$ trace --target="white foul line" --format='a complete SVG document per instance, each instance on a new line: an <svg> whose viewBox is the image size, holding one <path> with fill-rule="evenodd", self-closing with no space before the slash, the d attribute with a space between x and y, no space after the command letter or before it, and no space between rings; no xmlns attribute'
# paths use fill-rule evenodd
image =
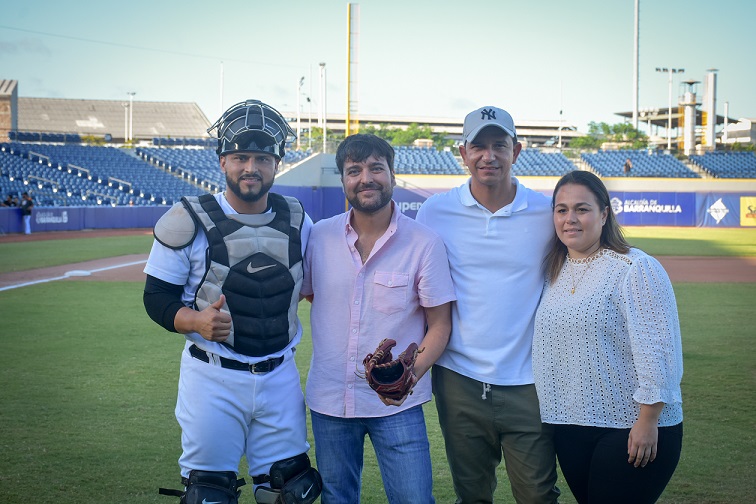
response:
<svg viewBox="0 0 756 504"><path fill-rule="evenodd" d="M90 270L74 270L66 272L63 276L41 279L29 282L0 287L0 292L17 288L69 278L75 276L88 276L94 273L114 269L146 263L146 260L131 262Z"/></svg>

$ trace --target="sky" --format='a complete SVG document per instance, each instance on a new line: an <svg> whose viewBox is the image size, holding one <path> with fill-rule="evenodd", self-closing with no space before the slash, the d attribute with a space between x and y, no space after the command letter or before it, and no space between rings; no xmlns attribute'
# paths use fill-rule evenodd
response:
<svg viewBox="0 0 756 504"><path fill-rule="evenodd" d="M0 78L17 80L20 97L126 100L132 91L136 101L196 102L212 123L229 106L249 98L260 99L282 111L296 111L298 91L302 118L310 114L306 99L311 96L313 118L317 115L320 92L319 64L325 63L327 113L347 113L347 0L229 0L214 2L187 0L131 0L127 2L80 0L0 0ZM363 0L358 2L360 14L356 106L359 113L411 117L458 118L483 105L493 105L509 110L516 122L560 119L586 132L590 121L616 123L623 121L616 113L633 110L634 0ZM677 96L683 80L698 80L699 102L707 69L717 68L717 113L722 115L728 101L730 118L756 118L756 66L753 62L752 43L756 4L753 0L640 0L639 109L668 107L669 75L655 71L657 67L686 69L673 77L673 97Z"/></svg>

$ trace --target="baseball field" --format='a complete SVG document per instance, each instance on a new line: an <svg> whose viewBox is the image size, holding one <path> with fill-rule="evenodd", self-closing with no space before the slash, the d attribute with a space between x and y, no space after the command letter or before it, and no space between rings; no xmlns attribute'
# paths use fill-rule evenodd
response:
<svg viewBox="0 0 756 504"><path fill-rule="evenodd" d="M177 503L177 499L157 495L157 487L180 487L177 462L180 451L180 432L173 416L182 336L165 332L147 317L142 306L143 263L152 241L149 229L112 232L79 232L0 236L0 317L4 331L0 365L0 503ZM673 280L680 313L685 368L683 382L685 436L681 462L660 503L736 503L753 501L753 475L756 468L756 308L756 229L628 228L629 241L659 258ZM434 492L439 504L455 501L434 405L425 407L434 467ZM362 503L384 503L385 499L375 458L367 443ZM302 302L299 309L306 333L296 357L304 384L310 353L308 305ZM513 502L502 463L495 502ZM559 478L564 503L575 503L564 480ZM241 502L254 503L249 486L243 488ZM244 461L239 473L247 473Z"/></svg>

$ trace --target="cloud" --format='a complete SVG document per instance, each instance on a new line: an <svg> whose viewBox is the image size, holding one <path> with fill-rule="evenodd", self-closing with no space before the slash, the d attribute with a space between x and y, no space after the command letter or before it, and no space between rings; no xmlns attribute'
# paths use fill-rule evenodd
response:
<svg viewBox="0 0 756 504"><path fill-rule="evenodd" d="M450 100L449 101L449 105L452 109L457 110L465 110L470 111L475 109L481 105L475 105L475 102L469 99L465 98L455 98Z"/></svg>
<svg viewBox="0 0 756 504"><path fill-rule="evenodd" d="M48 45L44 44L40 39L32 38L26 38L14 42L4 41L0 40L0 52L7 54L29 54L45 56L51 56L52 52Z"/></svg>

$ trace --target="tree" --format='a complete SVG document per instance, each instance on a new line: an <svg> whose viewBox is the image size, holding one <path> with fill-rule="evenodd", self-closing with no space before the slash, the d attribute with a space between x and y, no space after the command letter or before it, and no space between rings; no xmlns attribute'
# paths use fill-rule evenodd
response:
<svg viewBox="0 0 756 504"><path fill-rule="evenodd" d="M424 126L420 126L416 123L412 123L405 129L397 129L393 137L393 144L398 145L412 145L413 142L418 139L430 139L432 136L432 132L430 126L426 125Z"/></svg>
<svg viewBox="0 0 756 504"><path fill-rule="evenodd" d="M391 127L387 124L381 124L376 127L373 123L370 123L360 128L360 133L373 134L384 139L393 145L412 145L416 139L431 139L435 148L440 150L444 147L453 145L453 140L448 139L446 133L434 133L432 129L429 125L420 125L416 123L410 123L406 129Z"/></svg>
<svg viewBox="0 0 756 504"><path fill-rule="evenodd" d="M392 144L395 131L395 128L388 127L388 124L384 123L379 124L378 127L369 122L366 126L360 128L360 133L367 134L372 134L387 141Z"/></svg>
<svg viewBox="0 0 756 504"><path fill-rule="evenodd" d="M648 137L642 132L634 128L628 123L619 123L612 125L603 122L597 123L592 120L589 124L589 130L587 136L573 139L570 143L570 147L588 149L599 149L604 142L615 142L625 144L624 148L633 149L642 149L648 147Z"/></svg>
<svg viewBox="0 0 756 504"><path fill-rule="evenodd" d="M319 127L313 127L309 133L310 137L312 140L312 148L314 152L322 152L323 136L323 129ZM329 144L328 151L331 152L335 152L335 148L334 146L341 142L344 138L343 133L339 134L336 133L332 130L327 130L327 143ZM307 142L303 136L302 143L306 144Z"/></svg>
<svg viewBox="0 0 756 504"><path fill-rule="evenodd" d="M91 135L85 135L81 137L81 141L86 144L92 146L104 146L106 143L105 138L101 136Z"/></svg>
<svg viewBox="0 0 756 504"><path fill-rule="evenodd" d="M747 143L735 142L731 144L726 144L725 149L730 151L737 152L756 152L756 145L752 143Z"/></svg>

